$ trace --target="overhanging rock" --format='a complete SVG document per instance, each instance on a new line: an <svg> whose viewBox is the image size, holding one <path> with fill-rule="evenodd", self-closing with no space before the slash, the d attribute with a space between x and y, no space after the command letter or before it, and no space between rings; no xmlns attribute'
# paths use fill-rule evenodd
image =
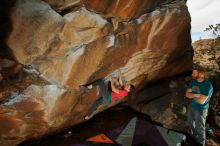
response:
<svg viewBox="0 0 220 146"><path fill-rule="evenodd" d="M148 2L147 0L139 1L137 7L132 0L129 1L130 5L121 1L117 4L108 2L113 8L106 11L98 10L99 6L96 0L87 1L83 1L84 5L79 2L78 7L74 9L70 12L62 16L50 7L47 3L40 0L18 0L12 10L10 18L13 29L8 38L7 43L16 59L20 64L33 66L39 72L38 76L32 76L36 79L23 90L16 94L11 99L6 102L2 102L0 106L0 124L2 125L0 129L0 145L15 145L25 140L39 137L84 121L84 118L92 102L94 102L97 96L96 89L88 93L81 93L79 89L79 85L88 83L107 76L113 73L120 68L125 79L131 81L137 88L141 88L147 82L174 75L191 69L192 63L192 54L190 32L190 16L184 1L174 1L161 5L162 1ZM150 11L139 11L138 8L143 4L151 8ZM36 84L37 80L45 80L44 84ZM108 107L106 106L100 109L100 111ZM126 8L129 10L124 10L118 8ZM117 103L112 103L112 106Z"/></svg>

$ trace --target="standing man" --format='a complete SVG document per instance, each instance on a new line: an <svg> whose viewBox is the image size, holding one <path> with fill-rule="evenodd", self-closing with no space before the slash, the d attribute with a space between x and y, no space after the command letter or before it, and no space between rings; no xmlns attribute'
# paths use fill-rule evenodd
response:
<svg viewBox="0 0 220 146"><path fill-rule="evenodd" d="M187 121L189 125L191 135L193 136L198 144L199 145L204 146L205 144L206 137L205 132L205 124L209 106L209 102L213 92L213 88L211 83L206 79L205 78L205 71L201 68L197 68L199 69L193 69L192 74L192 78L194 78L190 81L187 91L186 89L186 94L185 94L187 98L191 99L188 109L188 117Z"/></svg>

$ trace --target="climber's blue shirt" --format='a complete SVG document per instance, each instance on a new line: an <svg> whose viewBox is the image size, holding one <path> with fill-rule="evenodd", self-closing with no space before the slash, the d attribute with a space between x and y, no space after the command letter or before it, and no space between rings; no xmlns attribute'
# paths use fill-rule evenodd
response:
<svg viewBox="0 0 220 146"><path fill-rule="evenodd" d="M193 81L190 81L188 88L192 89L193 93L197 94L201 94L207 96L208 96L208 98L204 104L199 104L196 100L192 99L189 105L192 107L194 107L194 108L199 110L204 109L208 109L209 107L209 102L213 92L213 87L211 83L207 80L202 81L204 82L199 82L195 80L191 80Z"/></svg>

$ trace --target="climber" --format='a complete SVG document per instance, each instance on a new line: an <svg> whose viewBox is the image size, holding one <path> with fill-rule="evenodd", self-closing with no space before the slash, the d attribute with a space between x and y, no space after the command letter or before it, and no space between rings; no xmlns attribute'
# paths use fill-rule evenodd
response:
<svg viewBox="0 0 220 146"><path fill-rule="evenodd" d="M119 79L119 80L110 76L109 79L111 86L111 92L108 91L108 86L105 84L104 79L100 79L91 84L87 85L83 85L79 86L85 91L88 92L94 87L98 86L100 90L101 96L101 97L96 100L92 105L89 112L89 115L85 117L86 120L90 119L93 115L93 113L97 108L100 105L104 103L109 104L113 101L123 98L128 95L129 91L130 93L131 86L129 82L127 82L124 84L123 84L121 79ZM116 83L119 81L121 83ZM121 78L120 76L119 78Z"/></svg>

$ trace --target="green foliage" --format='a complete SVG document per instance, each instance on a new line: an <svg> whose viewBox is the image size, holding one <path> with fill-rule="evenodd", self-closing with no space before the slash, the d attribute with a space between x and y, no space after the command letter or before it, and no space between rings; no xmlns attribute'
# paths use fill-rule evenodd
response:
<svg viewBox="0 0 220 146"><path fill-rule="evenodd" d="M208 68L205 68L206 72L210 72L214 71L214 68L210 67L206 67Z"/></svg>
<svg viewBox="0 0 220 146"><path fill-rule="evenodd" d="M212 34L217 37L220 37L220 23L214 25L210 25L203 31L212 31Z"/></svg>

